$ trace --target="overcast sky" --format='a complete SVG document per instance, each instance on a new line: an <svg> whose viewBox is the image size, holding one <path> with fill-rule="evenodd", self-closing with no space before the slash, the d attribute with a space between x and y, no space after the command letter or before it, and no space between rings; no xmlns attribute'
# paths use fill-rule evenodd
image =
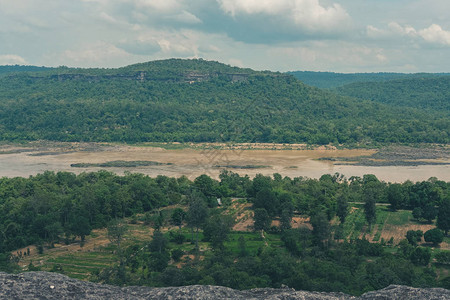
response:
<svg viewBox="0 0 450 300"><path fill-rule="evenodd" d="M104 67L117 67L139 62L176 57L181 58L202 58L253 69L278 71L301 70L347 72L450 72L450 0L0 0L0 64L21 64L45 66Z"/></svg>

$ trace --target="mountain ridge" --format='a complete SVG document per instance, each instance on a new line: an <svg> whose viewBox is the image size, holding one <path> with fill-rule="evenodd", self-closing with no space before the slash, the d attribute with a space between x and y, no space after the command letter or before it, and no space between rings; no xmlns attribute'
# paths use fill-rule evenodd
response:
<svg viewBox="0 0 450 300"><path fill-rule="evenodd" d="M145 63L114 69L76 69L63 67L36 73L23 73L0 77L0 140L35 140L123 142L254 142L326 144L421 143L447 143L450 138L446 128L450 127L449 121L440 114L435 115L415 108L398 108L386 104L347 97L306 85L290 75L274 72L242 69L211 61L171 59Z"/></svg>

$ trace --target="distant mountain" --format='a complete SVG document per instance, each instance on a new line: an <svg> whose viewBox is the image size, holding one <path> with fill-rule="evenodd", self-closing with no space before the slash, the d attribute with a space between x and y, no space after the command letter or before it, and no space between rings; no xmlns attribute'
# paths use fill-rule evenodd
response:
<svg viewBox="0 0 450 300"><path fill-rule="evenodd" d="M435 143L448 143L450 122L445 115L425 112L419 109L401 107L343 96L306 85L287 74L238 68L211 61L171 59L133 65L116 69L82 69L62 67L40 72L11 73L0 78L0 140L30 140L43 139L67 141L112 141L133 142L156 141L201 142L263 142L325 144L331 143L348 144L387 143L397 142L410 143L426 142Z"/></svg>
<svg viewBox="0 0 450 300"><path fill-rule="evenodd" d="M52 68L44 67L29 66L17 65L7 65L3 66L0 66L0 76L2 76L10 73L29 72L37 72L50 70Z"/></svg>
<svg viewBox="0 0 450 300"><path fill-rule="evenodd" d="M450 113L450 76L440 76L438 77L426 77L399 79L382 82L361 82L349 84L335 89L336 92L342 95L365 99L395 106L408 107L413 107L423 109L435 110L441 113Z"/></svg>
<svg viewBox="0 0 450 300"><path fill-rule="evenodd" d="M398 79L419 78L435 77L445 75L450 75L450 73L417 73L413 74L403 73L345 73L323 72L299 71L287 72L306 84L312 86L323 88L334 88L357 82L381 82Z"/></svg>

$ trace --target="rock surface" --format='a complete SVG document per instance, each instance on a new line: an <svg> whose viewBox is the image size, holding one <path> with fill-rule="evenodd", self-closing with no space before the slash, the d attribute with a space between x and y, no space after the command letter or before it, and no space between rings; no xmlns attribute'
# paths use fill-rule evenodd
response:
<svg viewBox="0 0 450 300"><path fill-rule="evenodd" d="M443 300L450 299L450 291L445 289L420 289L394 285L378 291L369 292L359 297L355 297L340 293L325 293L297 291L288 288L282 289L255 289L244 291L239 291L224 287L216 286L195 286L160 288L142 287L128 287L122 288L114 286L98 284L72 279L62 274L42 272L27 272L29 273L13 274L0 273L0 299L174 299L272 299L305 299L343 300L352 299L358 300L405 299L430 299Z"/></svg>

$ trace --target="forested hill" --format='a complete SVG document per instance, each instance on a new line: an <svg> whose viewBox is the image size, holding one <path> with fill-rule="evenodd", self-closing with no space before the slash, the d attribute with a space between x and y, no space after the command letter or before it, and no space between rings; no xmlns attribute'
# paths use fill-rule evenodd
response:
<svg viewBox="0 0 450 300"><path fill-rule="evenodd" d="M52 68L42 67L31 66L13 65L6 65L4 66L0 66L0 76L4 76L4 75L12 73L27 72L37 72L50 70Z"/></svg>
<svg viewBox="0 0 450 300"><path fill-rule="evenodd" d="M349 84L367 82L383 82L391 80L419 78L432 78L440 76L450 75L450 73L389 73L385 72L375 73L345 73L325 72L303 71L293 71L287 73L292 75L303 82L308 85L326 89L340 87Z"/></svg>
<svg viewBox="0 0 450 300"><path fill-rule="evenodd" d="M156 141L201 142L233 141L238 142L263 142L325 144L332 143L355 144L404 142L411 143L427 142L432 143L448 143L450 122L446 115L431 113L417 109L400 107L342 96L305 85L290 75L265 71L261 72L233 67L211 61L170 59L139 64L117 69L78 69L63 67L40 72L8 74L0 78L0 140L29 140L44 139L66 141L114 141L133 142Z"/></svg>
<svg viewBox="0 0 450 300"><path fill-rule="evenodd" d="M450 110L450 76L442 76L431 78L414 78L394 80L383 82L362 82L350 84L336 89L337 92L343 95L365 99L396 106L412 107L435 110L448 113Z"/></svg>

